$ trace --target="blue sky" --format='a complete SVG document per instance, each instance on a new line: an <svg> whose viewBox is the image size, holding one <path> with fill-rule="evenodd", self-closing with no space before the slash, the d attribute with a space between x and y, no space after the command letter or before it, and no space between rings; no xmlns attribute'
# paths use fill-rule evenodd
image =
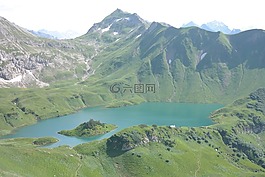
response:
<svg viewBox="0 0 265 177"><path fill-rule="evenodd" d="M22 27L35 30L44 29L60 31L73 30L83 34L95 23L100 21L106 16L118 8L131 13L136 13L146 20L151 22L153 21L164 22L172 25L178 27L190 21L200 24L215 20L224 22L226 24L231 28L238 28L242 29L259 28L265 29L264 10L263 1L259 0L249 0L240 1L224 0L220 1L208 0L140 0L98 0L94 1L86 0L35 0L0 0L0 16L2 16Z"/></svg>

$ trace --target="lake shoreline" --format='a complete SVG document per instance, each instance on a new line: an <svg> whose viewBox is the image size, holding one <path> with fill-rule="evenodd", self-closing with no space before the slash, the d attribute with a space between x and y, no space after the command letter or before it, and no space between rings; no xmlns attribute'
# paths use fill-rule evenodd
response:
<svg viewBox="0 0 265 177"><path fill-rule="evenodd" d="M80 110L74 113L59 117L55 117L48 119L39 121L32 125L17 129L11 134L0 137L0 139L17 138L22 136L25 137L38 137L51 136L60 139L59 145L63 145L66 141L72 141L76 143L81 142L87 142L107 138L125 128L136 125L144 124L149 125L168 126L176 123L176 127L182 126L193 127L210 126L216 124L210 118L210 114L224 105L218 104L202 104L182 103L160 102L145 102L140 104L114 108L108 108L105 106L88 107ZM92 118L104 122L102 123L114 124L119 127L115 130L100 136L89 138L73 138L68 139L57 134L57 132L63 129L71 129L80 124L87 121Z"/></svg>
<svg viewBox="0 0 265 177"><path fill-rule="evenodd" d="M69 115L74 114L80 111L81 110L92 107L98 107L113 108L117 108L131 106L138 105L144 103L148 103L148 101L144 101L142 102L138 102L140 103L135 102L131 102L131 105L117 105L113 107L112 106L112 105L108 103L109 104L105 104L94 106L85 106L78 109L72 111L68 113L55 116L47 117L44 119L40 119L42 120L35 119L35 121L31 123L25 123L10 130L5 130L4 132L6 133L0 132L0 139L4 139L5 138L1 138L8 135L12 135L12 134L16 133L17 130L24 127L33 125L45 120L52 119L60 117ZM166 103L191 103L193 102L163 102ZM199 101L198 104L218 104L220 103L201 103ZM192 104L197 104L197 103L194 103ZM161 102L157 101L158 102L160 103ZM163 103L162 101L161 103Z"/></svg>
<svg viewBox="0 0 265 177"><path fill-rule="evenodd" d="M32 123L26 124L25 122L23 125L16 127L13 129L8 131L7 129L5 134L0 134L0 140L6 138L2 138L8 135L11 135L16 133L18 129L29 126L39 123L39 122L51 119L55 119L59 117L66 116L77 113L82 110L85 109L93 107L102 107L110 109L114 108L118 108L125 107L133 106L145 103L170 103L187 104L219 104L224 106L223 104L214 102L213 103L197 102L168 102L152 101L150 102L146 101L142 101L144 102L137 103L135 102L130 105L126 105L120 106L112 107L108 104L104 104L95 106L86 106L73 111L65 114L60 115L53 117L55 116L48 117L44 119L38 120L36 118L36 121ZM218 110L219 109L215 110L212 113Z"/></svg>

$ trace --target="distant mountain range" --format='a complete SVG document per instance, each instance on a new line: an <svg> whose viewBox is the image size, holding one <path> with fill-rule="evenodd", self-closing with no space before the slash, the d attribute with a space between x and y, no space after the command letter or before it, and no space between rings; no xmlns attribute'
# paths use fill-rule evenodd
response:
<svg viewBox="0 0 265 177"><path fill-rule="evenodd" d="M205 30L213 32L217 32L219 31L225 34L236 34L241 32L241 30L239 29L229 29L229 27L222 22L217 21L213 21L200 25L197 24L192 21L188 23L183 25L182 27L191 27L193 26L198 27Z"/></svg>
<svg viewBox="0 0 265 177"><path fill-rule="evenodd" d="M197 24L192 21L188 22L190 23L184 24L183 23L182 27L192 27L192 26L201 28L202 29L213 32L217 32L220 31L225 34L236 34L241 32L241 30L239 29L229 29L229 27L222 22L217 21L213 21L200 25ZM37 31L31 30L27 30L33 34L43 38L54 39L72 39L80 36L83 35L75 31L70 30L63 32L54 31L50 31L45 29L42 29ZM97 24L93 24L95 25L89 30L95 30ZM160 23L163 24L165 26L171 26L169 25L164 23ZM146 22L145 20L145 24L148 24L147 20ZM105 30L109 29L106 26ZM143 19L140 20L144 21Z"/></svg>
<svg viewBox="0 0 265 177"><path fill-rule="evenodd" d="M70 30L63 32L54 31L50 31L45 29L42 29L37 31L31 30L27 30L30 32L35 35L36 35L40 37L51 39L72 39L77 37L81 35L81 34L75 31Z"/></svg>

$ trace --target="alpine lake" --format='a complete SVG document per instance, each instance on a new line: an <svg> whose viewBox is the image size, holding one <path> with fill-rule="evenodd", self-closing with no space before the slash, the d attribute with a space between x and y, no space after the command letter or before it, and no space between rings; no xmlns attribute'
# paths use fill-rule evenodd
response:
<svg viewBox="0 0 265 177"><path fill-rule="evenodd" d="M209 117L212 112L224 106L223 105L217 104L205 104L183 103L168 103L154 102L152 103L143 103L138 105L115 108L96 107L86 108L72 114L64 116L40 121L36 124L24 127L18 129L12 134L7 135L0 138L9 138L32 137L46 137L48 136L57 138L60 141L45 147L57 147L63 145L75 146L79 144L102 139L107 138L116 133L128 127L142 124L151 125L155 124L161 126L175 125L177 127L183 126L192 127L196 127L212 125L213 121ZM95 136L86 138L74 137L70 137L58 134L57 132L63 130L69 130L74 128L84 122L87 122L91 119L98 120L103 123L116 124L118 128L110 132L103 135Z"/></svg>

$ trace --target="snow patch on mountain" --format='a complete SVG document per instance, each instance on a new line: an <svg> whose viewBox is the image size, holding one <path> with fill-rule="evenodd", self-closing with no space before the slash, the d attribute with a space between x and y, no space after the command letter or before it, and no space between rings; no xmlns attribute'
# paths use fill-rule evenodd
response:
<svg viewBox="0 0 265 177"><path fill-rule="evenodd" d="M140 37L142 34L140 34L136 36L136 39Z"/></svg>
<svg viewBox="0 0 265 177"><path fill-rule="evenodd" d="M112 25L111 23L108 27L101 30L102 33L109 31Z"/></svg>
<svg viewBox="0 0 265 177"><path fill-rule="evenodd" d="M207 54L207 52L206 52L202 54L200 58L202 60Z"/></svg>
<svg viewBox="0 0 265 177"><path fill-rule="evenodd" d="M116 19L115 22L118 22L122 20L124 18L118 18L120 19Z"/></svg>

